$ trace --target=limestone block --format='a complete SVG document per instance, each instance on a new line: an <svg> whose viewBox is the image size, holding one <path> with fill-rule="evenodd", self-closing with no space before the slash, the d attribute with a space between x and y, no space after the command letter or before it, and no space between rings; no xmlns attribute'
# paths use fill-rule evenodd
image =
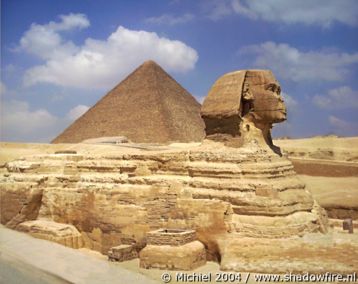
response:
<svg viewBox="0 0 358 284"><path fill-rule="evenodd" d="M34 181L29 180L22 182L16 182L13 177L9 176L8 181L0 185L1 189L0 208L1 223L5 225L10 228L15 228L20 223L29 220L33 220L37 218L38 214L41 204L42 193L43 189L38 187L38 183L42 182L40 178Z"/></svg>
<svg viewBox="0 0 358 284"><path fill-rule="evenodd" d="M140 253L140 267L148 269L149 268L155 268L169 270L192 270L205 264L206 262L206 254L204 246L200 241L194 241L181 246L159 245L147 245Z"/></svg>
<svg viewBox="0 0 358 284"><path fill-rule="evenodd" d="M17 227L18 230L28 233L34 237L51 241L73 248L82 248L83 244L81 235L77 229L72 225L57 223L52 221L42 220L35 220L33 221L27 221L20 224Z"/></svg>
<svg viewBox="0 0 358 284"><path fill-rule="evenodd" d="M120 246L113 247L109 250L108 255L108 259L111 261L116 261L121 262L138 258L138 253L136 249L133 245L118 245Z"/></svg>
<svg viewBox="0 0 358 284"><path fill-rule="evenodd" d="M227 235L217 242L222 254L220 269L226 271L246 271L264 273L304 273L308 272L318 274L329 272L346 274L358 271L358 239L352 235L346 234L328 233L330 234L308 234L301 238L280 238L276 239L268 238L250 238L238 236L234 234Z"/></svg>
<svg viewBox="0 0 358 284"><path fill-rule="evenodd" d="M193 230L168 229L167 229L161 229L153 231L147 233L147 244L152 245L161 245L180 246L191 242L196 240L196 232Z"/></svg>

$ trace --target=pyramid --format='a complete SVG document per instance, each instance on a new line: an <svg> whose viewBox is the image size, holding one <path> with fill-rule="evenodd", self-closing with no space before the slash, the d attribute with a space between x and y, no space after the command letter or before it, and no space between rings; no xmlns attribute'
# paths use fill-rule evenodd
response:
<svg viewBox="0 0 358 284"><path fill-rule="evenodd" d="M200 116L200 105L191 94L187 91L159 66L153 61L146 61L93 106L52 141L52 143L77 143L87 139L103 137L124 136L133 142L142 143L157 143L201 141L204 136L204 124Z"/></svg>

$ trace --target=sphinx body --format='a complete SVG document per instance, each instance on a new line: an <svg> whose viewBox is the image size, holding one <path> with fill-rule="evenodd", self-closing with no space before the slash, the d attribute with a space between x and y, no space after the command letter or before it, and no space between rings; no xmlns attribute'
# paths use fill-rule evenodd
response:
<svg viewBox="0 0 358 284"><path fill-rule="evenodd" d="M198 238L205 246L208 259L220 262L222 269L243 270L254 270L251 259L241 255L242 244L258 244L262 247L274 242L281 244L288 240L307 234L327 231L327 220L324 210L317 204L296 175L291 162L273 152L269 133L273 123L285 121L286 111L280 95L279 85L269 71L239 71L224 75L215 83L203 105L202 114L206 127L207 139L200 145L152 151L116 146L107 146L105 154L93 154L82 151L79 143L77 154L51 154L29 157L8 163L0 182L2 190L1 222L9 227L28 232L34 236L55 240L49 236L58 235L56 241L75 247L84 246L106 254L113 246L132 244L139 252L146 244L146 232L159 228L186 229L196 230ZM261 272L287 272L287 268L281 258L279 251L276 256L272 254L270 267L261 267ZM298 269L314 272L328 267L321 263L317 266L300 262ZM55 231L65 229L68 234L63 237ZM349 271L356 268L347 266L341 271ZM343 257L337 253L336 258Z"/></svg>

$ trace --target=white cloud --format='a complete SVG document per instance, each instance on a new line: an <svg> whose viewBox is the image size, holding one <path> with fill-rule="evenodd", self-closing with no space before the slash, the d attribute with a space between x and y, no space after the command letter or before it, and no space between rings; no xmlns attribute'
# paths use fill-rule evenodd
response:
<svg viewBox="0 0 358 284"><path fill-rule="evenodd" d="M6 94L5 93L7 89L5 84L1 81L0 82L0 95Z"/></svg>
<svg viewBox="0 0 358 284"><path fill-rule="evenodd" d="M15 100L3 101L1 107L1 117L0 122L1 134L0 141L13 141L36 142L49 142L55 137L76 119L86 111L88 110L88 107L84 105L79 105L73 108L63 117L59 117L52 114L47 110L42 108L39 108L32 110L27 102Z"/></svg>
<svg viewBox="0 0 358 284"><path fill-rule="evenodd" d="M319 80L330 81L339 81L344 79L349 73L349 66L358 63L358 53L351 53L353 54L328 51L301 51L287 44L282 43L278 44L273 42L267 42L260 44L243 47L240 51L241 54L251 54L255 55L254 65L260 68L268 68L270 69L281 78L298 82L308 80L315 81Z"/></svg>
<svg viewBox="0 0 358 284"><path fill-rule="evenodd" d="M286 24L293 24L300 23L308 25L317 25L325 27L331 26L334 22L338 22L344 24L352 26L358 26L358 6L356 0L314 0L316 1L308 0L263 0L231 0L231 8L238 14L254 19L262 19L271 22L282 22Z"/></svg>
<svg viewBox="0 0 358 284"><path fill-rule="evenodd" d="M86 28L90 26L90 23L86 15L82 14L75 14L71 13L67 15L60 15L61 22L50 22L47 26L51 29L58 31L62 31L74 29L76 28L81 29Z"/></svg>
<svg viewBox="0 0 358 284"><path fill-rule="evenodd" d="M164 25L168 25L172 26L174 25L183 24L192 21L194 18L193 14L187 13L180 16L176 16L169 14L164 14L160 16L156 17L151 17L146 19L145 21L150 24Z"/></svg>
<svg viewBox="0 0 358 284"><path fill-rule="evenodd" d="M358 125L355 123L349 122L345 120L339 118L335 116L331 115L328 119L329 123L333 128L333 130L335 134L344 135L357 135L358 131Z"/></svg>
<svg viewBox="0 0 358 284"><path fill-rule="evenodd" d="M291 96L290 96L287 94L283 92L281 94L285 103L285 104L290 110L294 110L298 105L298 102Z"/></svg>
<svg viewBox="0 0 358 284"><path fill-rule="evenodd" d="M90 24L86 16L81 14L60 15L61 21L59 22L51 22L44 25L32 24L29 30L26 31L20 40L20 45L19 49L35 55L42 59L61 58L72 55L78 50L74 43L70 41L64 42L59 32L78 28L81 29L88 27Z"/></svg>
<svg viewBox="0 0 358 284"><path fill-rule="evenodd" d="M358 92L353 90L348 86L344 86L329 90L327 95L315 95L313 98L313 103L319 107L325 109L335 109L354 108L358 108Z"/></svg>
<svg viewBox="0 0 358 284"><path fill-rule="evenodd" d="M58 118L49 113L47 110L43 109L30 110L29 103L22 101L13 100L8 102L3 102L2 106L1 121L1 140L22 141L26 140L31 141L40 141L49 140L51 136L55 134L54 132L58 123Z"/></svg>
<svg viewBox="0 0 358 284"><path fill-rule="evenodd" d="M77 106L73 108L68 112L67 116L70 120L74 121L75 120L84 114L89 108L88 106L84 105L77 105Z"/></svg>
<svg viewBox="0 0 358 284"><path fill-rule="evenodd" d="M206 12L207 17L211 19L212 20L216 21L227 16L232 14L234 12L233 7L231 1L225 0L207 0L202 3L204 3L203 7Z"/></svg>
<svg viewBox="0 0 358 284"><path fill-rule="evenodd" d="M349 123L344 120L340 119L335 116L331 115L330 117L329 115L329 122L332 126L340 128L347 128L349 125Z"/></svg>
<svg viewBox="0 0 358 284"><path fill-rule="evenodd" d="M152 59L169 71L185 72L193 69L198 59L197 51L180 41L174 40L159 36L153 32L129 30L121 26L105 40L98 40L90 38L86 39L83 45L77 46L69 41L65 41L57 31L77 27L86 27L85 18L81 17L82 21L72 15L67 21L62 18L62 22L43 25L32 25L20 41L21 48L35 55L44 60L44 64L27 69L24 78L24 82L27 86L45 82L63 86L86 88L110 88L136 67L148 59Z"/></svg>

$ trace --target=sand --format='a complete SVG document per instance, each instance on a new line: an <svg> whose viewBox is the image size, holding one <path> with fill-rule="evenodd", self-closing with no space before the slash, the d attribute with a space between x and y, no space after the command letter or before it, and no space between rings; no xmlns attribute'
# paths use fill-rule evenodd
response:
<svg viewBox="0 0 358 284"><path fill-rule="evenodd" d="M140 273L131 271L119 266L115 263L110 262L91 253L87 253L82 250L76 250L48 241L33 238L26 234L11 230L0 225L0 274L2 278L0 283L124 283L159 283L145 276Z"/></svg>
<svg viewBox="0 0 358 284"><path fill-rule="evenodd" d="M274 140L274 144L280 147L291 157L300 158L336 161L358 162L358 137L338 137L333 135L331 136L320 137L316 137L301 139L282 139Z"/></svg>
<svg viewBox="0 0 358 284"><path fill-rule="evenodd" d="M266 276L265 274L241 272L220 271L219 264L212 262L207 262L207 264L193 271L167 271L155 269L148 270L139 268L139 259L119 263L107 261L107 257L98 253L85 249L81 249L77 250L62 246L58 244L44 240L36 239L26 234L8 229L0 225L0 283L15 284L15 283L42 284L49 283L53 284L60 283L84 283L88 284L95 283L131 283L135 284L139 283L164 283L161 279L163 273L168 273L172 278L171 283L182 283L186 281L175 281L177 273L212 275L212 279L209 283L219 283L214 279L220 274L231 274L236 276L240 275L242 281L236 281L233 283L258 283L254 277ZM314 240L331 242L331 238L344 239L350 235L333 233L329 235L316 234L312 239L312 235L308 238ZM197 283L207 283L207 282L194 281ZM292 283L301 283L299 282L289 282ZM261 283L268 283L264 281Z"/></svg>
<svg viewBox="0 0 358 284"><path fill-rule="evenodd" d="M358 209L358 177L347 177L343 178L331 177L315 177L304 175L299 176L306 184L306 188L310 190L313 195L315 199L319 200L321 206L326 207L330 207L339 206L351 208L353 207Z"/></svg>

